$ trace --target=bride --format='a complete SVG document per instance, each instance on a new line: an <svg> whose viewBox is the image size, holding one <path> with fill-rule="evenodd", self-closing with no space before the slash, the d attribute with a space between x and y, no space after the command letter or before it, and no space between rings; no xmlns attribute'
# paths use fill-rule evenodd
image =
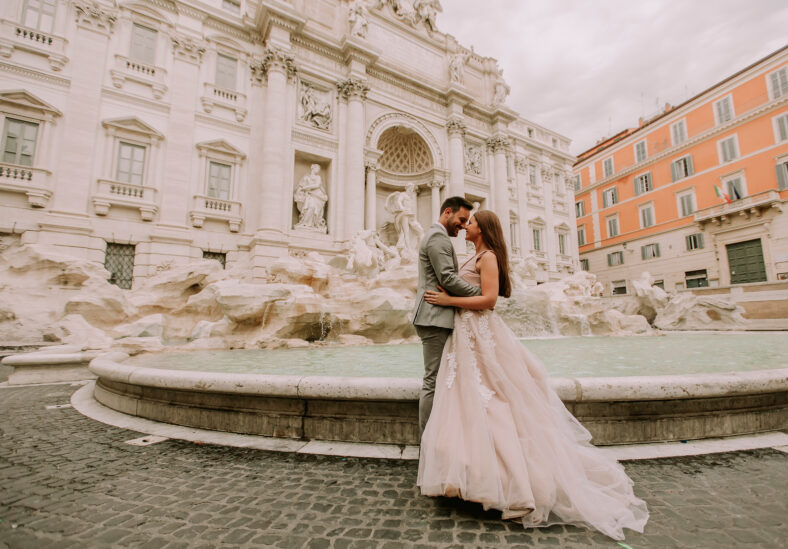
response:
<svg viewBox="0 0 788 549"><path fill-rule="evenodd" d="M422 495L457 497L502 511L502 518L520 521L525 527L542 527L554 524L570 524L595 528L613 539L624 540L623 527L642 532L649 515L644 501L634 495L631 481L620 464L590 444L591 434L570 414L551 387L546 370L493 311L498 295L508 297L511 293L507 251L500 223L495 213L484 210L473 214L466 228L466 238L475 245L476 254L459 269L459 275L469 283L481 286L482 296L454 298L443 291L425 293L425 300L435 305L455 307L454 330L445 346L437 379L433 409L421 440L418 480Z"/></svg>

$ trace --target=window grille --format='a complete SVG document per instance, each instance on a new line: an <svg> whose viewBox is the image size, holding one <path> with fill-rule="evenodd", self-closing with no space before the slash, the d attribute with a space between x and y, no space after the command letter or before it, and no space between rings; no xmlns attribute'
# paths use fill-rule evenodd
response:
<svg viewBox="0 0 788 549"><path fill-rule="evenodd" d="M123 289L131 289L132 285L135 253L135 245L111 243L107 243L106 250L104 267L110 272L109 282Z"/></svg>
<svg viewBox="0 0 788 549"><path fill-rule="evenodd" d="M218 261L222 265L222 269L226 267L226 253L217 252L203 251L202 254L203 259L210 259Z"/></svg>

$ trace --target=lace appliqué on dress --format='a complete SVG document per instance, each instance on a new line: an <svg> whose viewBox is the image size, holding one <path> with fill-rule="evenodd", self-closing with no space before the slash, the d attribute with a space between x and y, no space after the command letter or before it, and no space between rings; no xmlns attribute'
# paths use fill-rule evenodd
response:
<svg viewBox="0 0 788 549"><path fill-rule="evenodd" d="M461 322L457 323L456 330L452 342L452 349L447 355L447 364L449 367L449 372L447 376L447 384L448 388L452 388L456 375L457 368L456 357L456 341L461 337L467 344L470 350L469 357L470 366L475 378L477 387L484 407L486 408L489 401L495 393L490 389L484 385L476 358L476 339L469 325L469 321L473 313L467 310L460 313L460 318ZM487 333L483 333L484 337L491 341L492 335L489 330L489 325L485 316L484 318Z"/></svg>

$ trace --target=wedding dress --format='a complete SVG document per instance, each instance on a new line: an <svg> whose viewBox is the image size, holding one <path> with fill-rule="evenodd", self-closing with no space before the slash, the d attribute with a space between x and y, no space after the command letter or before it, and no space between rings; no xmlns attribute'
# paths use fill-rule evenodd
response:
<svg viewBox="0 0 788 549"><path fill-rule="evenodd" d="M526 349L498 315L492 311L456 310L453 334L446 343L437 379L433 408L421 441L418 481L422 495L456 497L481 503L484 507L502 510L504 519L518 519L526 527L542 527L554 524L570 524L594 528L614 539L624 540L623 527L642 532L649 517L645 502L633 495L632 482L621 465L590 444L591 435L566 408L550 385L548 375L540 360ZM480 276L476 269L477 254L460 268L459 275L470 284L480 285Z"/></svg>

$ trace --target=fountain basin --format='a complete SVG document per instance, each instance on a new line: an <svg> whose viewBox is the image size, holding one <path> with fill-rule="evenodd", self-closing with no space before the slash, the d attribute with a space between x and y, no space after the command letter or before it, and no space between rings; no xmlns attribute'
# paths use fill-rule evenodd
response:
<svg viewBox="0 0 788 549"><path fill-rule="evenodd" d="M145 367L127 362L125 354L113 353L96 357L89 368L98 379L94 391L95 400L114 410L147 419L191 427L283 438L410 445L418 443L418 395L421 384L420 378L337 377L184 371ZM788 368L742 372L689 374L683 375L606 377L553 377L553 386L570 411L590 430L597 445L701 439L778 430L788 428Z"/></svg>

